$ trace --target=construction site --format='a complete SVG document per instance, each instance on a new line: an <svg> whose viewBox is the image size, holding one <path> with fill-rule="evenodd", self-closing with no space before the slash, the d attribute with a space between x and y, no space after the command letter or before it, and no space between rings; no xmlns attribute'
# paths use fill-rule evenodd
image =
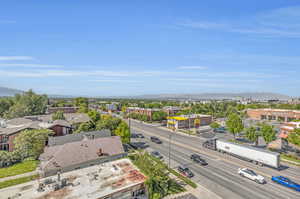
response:
<svg viewBox="0 0 300 199"><path fill-rule="evenodd" d="M136 199L143 199L147 198L145 183L146 177L127 159L120 159L115 161L80 169L65 173L58 173L57 175L22 184L1 190L0 193L0 199L112 199L116 198L129 199L133 198Z"/></svg>

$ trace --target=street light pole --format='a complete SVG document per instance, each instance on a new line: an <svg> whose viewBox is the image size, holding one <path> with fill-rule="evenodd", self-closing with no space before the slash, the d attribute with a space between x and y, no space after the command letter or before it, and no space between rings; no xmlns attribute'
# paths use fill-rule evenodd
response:
<svg viewBox="0 0 300 199"><path fill-rule="evenodd" d="M171 149L171 132L169 135L169 162L168 165L170 169L170 163Z"/></svg>

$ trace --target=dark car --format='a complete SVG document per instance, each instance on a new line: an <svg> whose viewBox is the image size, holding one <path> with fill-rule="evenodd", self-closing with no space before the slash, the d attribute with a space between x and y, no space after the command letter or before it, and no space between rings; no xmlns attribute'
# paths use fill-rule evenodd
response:
<svg viewBox="0 0 300 199"><path fill-rule="evenodd" d="M193 161L200 164L204 166L209 164L197 154L192 154L190 158L192 159L190 160L194 160Z"/></svg>
<svg viewBox="0 0 300 199"><path fill-rule="evenodd" d="M187 167L183 166L179 166L178 169L179 172L183 175L187 177L192 178L194 175L192 171Z"/></svg>
<svg viewBox="0 0 300 199"><path fill-rule="evenodd" d="M152 151L151 154L153 157L160 159L164 158L163 157L158 151Z"/></svg>
<svg viewBox="0 0 300 199"><path fill-rule="evenodd" d="M131 138L139 138L138 134L134 133L131 133Z"/></svg>
<svg viewBox="0 0 300 199"><path fill-rule="evenodd" d="M162 144L162 141L158 138L153 136L149 138L151 139L151 141L157 144Z"/></svg>
<svg viewBox="0 0 300 199"><path fill-rule="evenodd" d="M300 192L300 185L296 183L285 177L281 176L272 176L272 181L287 187L295 190Z"/></svg>
<svg viewBox="0 0 300 199"><path fill-rule="evenodd" d="M139 133L137 134L138 138L145 138L143 134Z"/></svg>
<svg viewBox="0 0 300 199"><path fill-rule="evenodd" d="M144 149L150 146L146 143L144 142L131 142L129 145L134 149Z"/></svg>
<svg viewBox="0 0 300 199"><path fill-rule="evenodd" d="M214 132L219 133L226 133L226 128L225 127L222 127L214 129Z"/></svg>
<svg viewBox="0 0 300 199"><path fill-rule="evenodd" d="M127 152L131 152L129 151L134 150L134 148L129 144L123 144L124 151Z"/></svg>

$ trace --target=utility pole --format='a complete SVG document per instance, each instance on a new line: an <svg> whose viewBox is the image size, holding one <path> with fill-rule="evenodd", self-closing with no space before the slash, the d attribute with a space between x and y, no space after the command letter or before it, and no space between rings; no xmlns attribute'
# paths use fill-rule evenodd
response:
<svg viewBox="0 0 300 199"><path fill-rule="evenodd" d="M169 163L168 164L170 169L171 167L171 138L172 134L170 131L169 138Z"/></svg>

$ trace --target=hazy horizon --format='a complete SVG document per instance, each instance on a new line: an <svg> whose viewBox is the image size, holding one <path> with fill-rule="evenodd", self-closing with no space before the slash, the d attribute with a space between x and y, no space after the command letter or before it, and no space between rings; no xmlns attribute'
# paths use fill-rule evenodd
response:
<svg viewBox="0 0 300 199"><path fill-rule="evenodd" d="M32 88L35 92L59 95L106 96L130 96L167 93L220 93L265 92L279 93L291 96L300 96L299 84L300 60L300 2L289 0L243 1L233 0L221 2L215 0L204 3L194 0L187 2L177 0L169 1L98 1L94 0L73 2L58 0L40 2L35 0L21 1L11 0L2 3L0 21L1 38L0 61L0 86L25 90Z"/></svg>

